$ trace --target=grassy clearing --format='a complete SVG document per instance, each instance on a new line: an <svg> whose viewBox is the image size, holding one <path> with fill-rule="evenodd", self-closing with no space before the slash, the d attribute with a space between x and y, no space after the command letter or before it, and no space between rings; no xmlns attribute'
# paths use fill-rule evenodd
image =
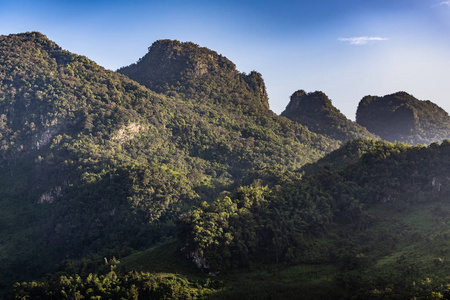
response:
<svg viewBox="0 0 450 300"><path fill-rule="evenodd" d="M120 265L121 270L126 271L135 270L156 273L173 273L187 278L192 281L214 281L217 288L215 292L207 298L213 299L327 299L332 291L335 268L330 265L308 265L288 266L281 264L257 264L245 269L240 269L213 277L206 275L191 263L179 254L179 244L177 240L172 240L141 252L135 253L122 259Z"/></svg>
<svg viewBox="0 0 450 300"><path fill-rule="evenodd" d="M181 255L179 250L180 245L178 240L171 240L143 251L135 253L120 260L120 268L124 271L141 271L155 273L171 273L183 275L192 278L207 278L205 274L192 263Z"/></svg>

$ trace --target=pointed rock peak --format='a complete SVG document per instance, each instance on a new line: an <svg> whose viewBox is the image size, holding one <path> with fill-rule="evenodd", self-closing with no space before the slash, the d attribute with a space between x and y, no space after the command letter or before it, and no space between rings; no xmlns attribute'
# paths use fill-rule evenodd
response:
<svg viewBox="0 0 450 300"><path fill-rule="evenodd" d="M301 111L305 112L306 111L310 112L314 111L318 111L322 109L327 109L334 108L331 103L331 101L326 94L320 91L310 92L312 93L307 93L303 90L298 90L291 95L289 104L287 105L286 110L281 114L283 115L291 113L297 113Z"/></svg>
<svg viewBox="0 0 450 300"><path fill-rule="evenodd" d="M259 100L261 104L265 109L269 109L268 96L266 90L265 84L261 74L253 70L250 74L246 75L244 73L244 79L255 95L258 100Z"/></svg>
<svg viewBox="0 0 450 300"><path fill-rule="evenodd" d="M288 105L282 115L290 119L308 127L312 131L332 138L337 140L344 141L362 137L369 138L375 138L377 137L366 130L366 129L346 118L337 108L333 106L330 100L325 93L318 91L307 93L303 90L297 90L291 97Z"/></svg>
<svg viewBox="0 0 450 300"><path fill-rule="evenodd" d="M307 95L307 93L303 90L298 90L292 94L291 97L291 101L294 98L300 98Z"/></svg>

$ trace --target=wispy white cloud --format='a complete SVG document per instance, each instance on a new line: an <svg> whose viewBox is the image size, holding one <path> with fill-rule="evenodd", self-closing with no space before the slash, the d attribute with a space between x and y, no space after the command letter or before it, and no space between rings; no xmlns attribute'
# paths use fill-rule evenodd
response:
<svg viewBox="0 0 450 300"><path fill-rule="evenodd" d="M381 41L385 41L389 39L387 38L377 37L373 37L363 36L361 37L341 38L338 39L338 40L343 42L347 42L352 45L365 45L371 43Z"/></svg>
<svg viewBox="0 0 450 300"><path fill-rule="evenodd" d="M450 7L450 1L443 1L435 5L432 6L435 7L446 5Z"/></svg>

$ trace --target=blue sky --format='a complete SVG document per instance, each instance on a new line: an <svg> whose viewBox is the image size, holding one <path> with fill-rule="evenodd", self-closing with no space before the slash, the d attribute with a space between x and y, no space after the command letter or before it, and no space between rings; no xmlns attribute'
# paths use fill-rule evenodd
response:
<svg viewBox="0 0 450 300"><path fill-rule="evenodd" d="M384 95L403 90L422 100L431 100L450 112L450 0L410 0L274 1L169 0L163 1L102 1L42 0L38 1L0 0L0 35L30 31L40 31L65 49L88 57L106 68L113 70L136 61L146 53L148 48L155 40L168 38L194 42L223 54L235 63L239 71L248 73L253 70L262 73L269 95L271 109L280 114L284 110L292 93L300 88L309 91L321 90L331 98L334 105L350 118L354 119L357 106L364 95Z"/></svg>

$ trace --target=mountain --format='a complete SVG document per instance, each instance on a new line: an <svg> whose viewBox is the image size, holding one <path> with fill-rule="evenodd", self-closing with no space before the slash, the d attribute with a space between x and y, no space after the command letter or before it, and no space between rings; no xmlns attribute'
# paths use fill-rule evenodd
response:
<svg viewBox="0 0 450 300"><path fill-rule="evenodd" d="M80 257L86 254L122 246L135 247L146 244L166 233L151 223L185 203L195 202L199 195L192 190L193 184L187 177L185 155L170 143L171 130L166 128L167 120L177 115L169 111L178 111L176 102L153 93L122 75L107 71L88 59L63 50L39 32L0 36L0 100L1 134L0 193L2 206L0 235L3 242L1 250L2 263L0 269L2 287L10 286L12 280L21 280L50 271L57 262L65 257ZM148 203L142 199L152 199Z"/></svg>
<svg viewBox="0 0 450 300"><path fill-rule="evenodd" d="M428 144L450 138L450 118L444 110L430 101L423 101L419 100L405 92L400 92L382 97L372 96L366 96L359 103L356 116L356 122L365 127L370 131L378 135L383 139L391 142L395 141L404 142L412 145L419 144Z"/></svg>
<svg viewBox="0 0 450 300"><path fill-rule="evenodd" d="M261 74L254 71L248 74L238 72L234 64L226 58L213 51L190 42L183 42L167 40L161 40L154 43L149 48L149 52L136 63L118 70L118 71L152 90L169 95L175 94L191 109L204 116L210 116L213 123L235 132L245 138L252 137L271 142L258 149L274 147L273 143L282 145L276 140L294 137L308 148L316 149L324 153L334 149L339 145L338 141L312 133L304 127L279 117L269 109L267 95ZM297 155L304 150L296 149ZM305 157L311 157L311 154L306 154Z"/></svg>
<svg viewBox="0 0 450 300"><path fill-rule="evenodd" d="M306 127L279 116L268 109L266 93L261 75L255 72L248 75L237 72L233 64L223 57L193 44L170 41L155 42L147 56L151 64L141 70L144 77L156 80L152 91L122 74L106 70L88 59L64 50L39 32L0 36L0 196L1 202L0 225L0 283L2 289L8 289L14 281L23 281L38 277L53 270L54 266L63 259L79 259L91 255L120 257L134 249L143 249L174 236L176 217L203 202L209 202L255 180L289 172L315 160L339 146L338 141L310 132ZM148 60L143 58L136 67Z"/></svg>
<svg viewBox="0 0 450 300"><path fill-rule="evenodd" d="M230 104L229 109L245 109L260 108L269 110L268 97L261 74L253 71L248 75L237 71L235 65L225 57L207 48L201 47L191 42L181 42L174 40L160 40L153 43L147 54L136 63L119 69L118 71L154 91L161 93L170 93L175 91L187 98L201 99L212 105L221 105Z"/></svg>
<svg viewBox="0 0 450 300"><path fill-rule="evenodd" d="M302 90L298 90L290 96L290 101L285 110L281 115L308 127L308 129L316 133L327 136L334 139L345 142L352 139L363 138L379 138L374 134L370 133L367 129L356 123L348 119L336 108L332 104L330 99L322 92L318 91L311 93L307 93Z"/></svg>
<svg viewBox="0 0 450 300"><path fill-rule="evenodd" d="M238 72L233 64L213 51L192 44L166 40L155 42L147 55L135 64L115 72L108 71L86 58L64 50L39 32L0 36L0 289L13 299L108 298L133 298L296 299L375 299L448 298L450 198L450 145L448 141L426 147L362 138L355 139L363 130L341 117L324 94L297 92L297 105L306 116L320 115L325 129L320 129L314 117L308 117L311 129L324 132L328 137L311 131L301 124L276 115L269 109L262 76L254 71L248 75ZM432 122L421 120L436 107L427 103L417 115L419 127L429 135ZM397 115L408 120L413 101L396 109ZM392 98L409 99L407 94L400 93ZM348 142L336 149L348 137Z"/></svg>

